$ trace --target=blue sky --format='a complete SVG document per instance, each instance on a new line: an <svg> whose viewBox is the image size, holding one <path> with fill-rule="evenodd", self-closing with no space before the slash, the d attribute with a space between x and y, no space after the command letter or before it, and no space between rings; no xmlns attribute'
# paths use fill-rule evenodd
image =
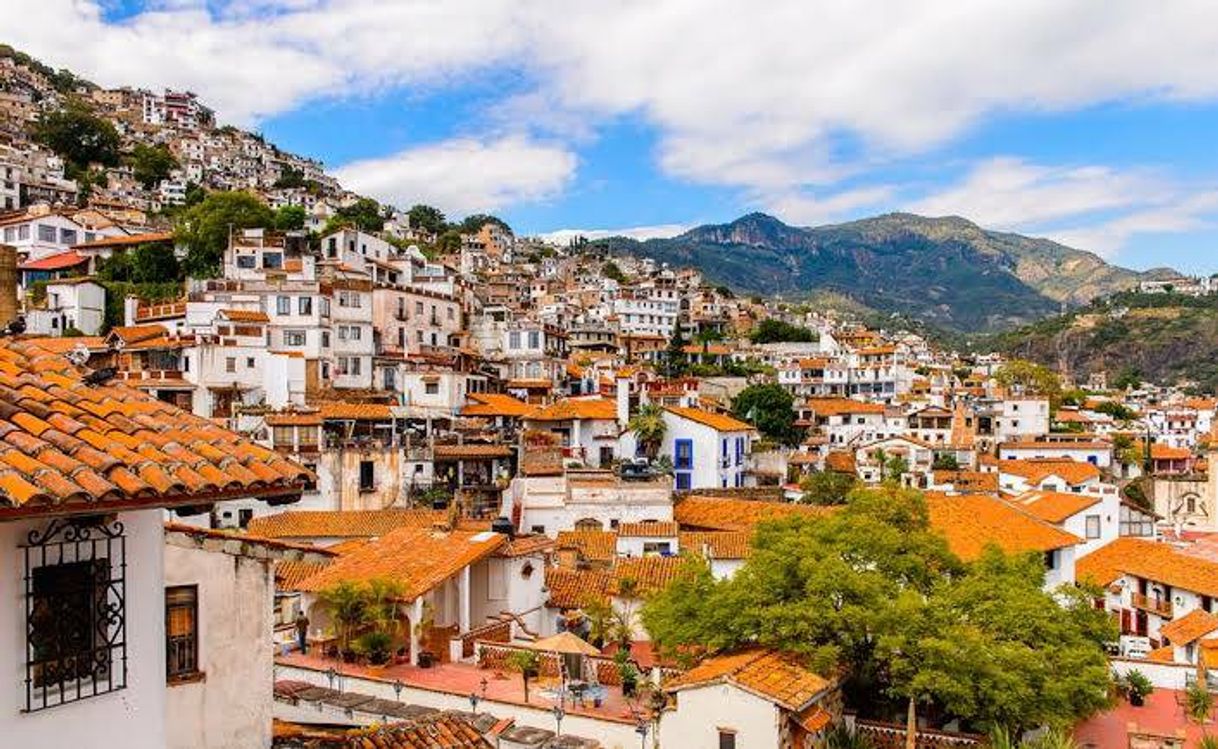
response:
<svg viewBox="0 0 1218 749"><path fill-rule="evenodd" d="M1050 237L1134 268L1170 265L1191 273L1218 273L1218 55L1218 14L1209 3L1187 0L1165 5L1090 0L1062 3L1047 0L901 3L824 0L623 0L618 3L572 4L558 0L115 0L11 0L13 43L54 65L68 66L105 84L190 87L215 106L221 119L259 130L288 150L320 158L350 187L398 205L429 202L454 215L483 210L504 216L519 232L626 231L648 237L761 209L796 225L842 221L892 210L962 215L988 227Z"/></svg>

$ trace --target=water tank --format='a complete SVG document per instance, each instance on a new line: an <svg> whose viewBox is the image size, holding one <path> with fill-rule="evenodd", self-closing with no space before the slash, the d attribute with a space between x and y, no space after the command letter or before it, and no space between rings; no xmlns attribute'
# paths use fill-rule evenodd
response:
<svg viewBox="0 0 1218 749"><path fill-rule="evenodd" d="M506 517L501 516L494 519L491 524L491 531L505 535L510 538L514 536L514 525L510 519Z"/></svg>

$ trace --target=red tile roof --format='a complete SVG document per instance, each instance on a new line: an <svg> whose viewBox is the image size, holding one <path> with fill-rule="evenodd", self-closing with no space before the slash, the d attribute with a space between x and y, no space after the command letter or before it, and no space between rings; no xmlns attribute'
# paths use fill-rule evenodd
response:
<svg viewBox="0 0 1218 749"><path fill-rule="evenodd" d="M470 393L466 397L470 401L461 411L461 415L467 417L521 417L533 410L533 406L506 394Z"/></svg>
<svg viewBox="0 0 1218 749"><path fill-rule="evenodd" d="M678 416L722 432L753 431L753 426L730 416L692 408L669 406L665 410Z"/></svg>
<svg viewBox="0 0 1218 749"><path fill-rule="evenodd" d="M212 423L115 381L94 385L84 383L83 372L63 357L27 340L0 339L0 516L97 512L99 508L146 507L204 504L232 497L264 497L298 494L311 475L305 468Z"/></svg>
<svg viewBox="0 0 1218 749"><path fill-rule="evenodd" d="M793 656L766 649L754 648L743 651L709 658L664 685L667 692L672 692L719 683L730 684L791 711L800 711L832 686L831 682L810 669Z"/></svg>
<svg viewBox="0 0 1218 749"><path fill-rule="evenodd" d="M66 269L80 265L88 261L88 258L83 257L73 250L45 257L19 265L21 270L40 270L45 271Z"/></svg>
<svg viewBox="0 0 1218 749"><path fill-rule="evenodd" d="M558 401L550 405L537 408L523 418L534 421L562 421L579 419L616 420L617 416L615 400L596 397L594 398L569 398Z"/></svg>
<svg viewBox="0 0 1218 749"><path fill-rule="evenodd" d="M945 536L952 552L965 561L978 559L986 547L992 544L1007 553L1034 551L1042 552L1082 543L1081 539L1031 515L995 497L983 494L963 495L948 495L928 491L926 498L931 526Z"/></svg>
<svg viewBox="0 0 1218 749"><path fill-rule="evenodd" d="M445 512L421 509L391 509L387 510L342 511L291 511L253 518L247 528L252 535L268 538L365 538L384 535L395 529L404 527L427 528L446 520Z"/></svg>
<svg viewBox="0 0 1218 749"><path fill-rule="evenodd" d="M100 238L95 241L73 245L73 249L87 249L125 246L172 241L174 237L173 232L151 232L132 235L123 235Z"/></svg>
<svg viewBox="0 0 1218 749"><path fill-rule="evenodd" d="M674 508L674 518L683 528L712 530L749 531L763 521L783 519L791 516L815 517L827 515L831 510L827 508L768 501L696 496L688 496L678 501Z"/></svg>

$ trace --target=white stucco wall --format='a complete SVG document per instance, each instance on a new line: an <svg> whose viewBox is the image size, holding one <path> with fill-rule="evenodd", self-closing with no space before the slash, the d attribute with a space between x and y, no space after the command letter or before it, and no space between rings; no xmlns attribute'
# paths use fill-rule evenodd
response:
<svg viewBox="0 0 1218 749"><path fill-rule="evenodd" d="M271 743L273 668L271 640L274 581L269 562L219 552L168 544L165 550L165 585L198 585L199 631L199 668L204 674L203 681L169 686L166 698L168 749L226 749L230 747L269 747Z"/></svg>
<svg viewBox="0 0 1218 749"><path fill-rule="evenodd" d="M738 688L724 684L714 684L706 686L678 691L676 709L665 713L660 723L660 746L687 749L719 749L719 730L731 730L736 732L736 746L743 749L779 747L779 710L772 704Z"/></svg>
<svg viewBox="0 0 1218 749"><path fill-rule="evenodd" d="M0 601L6 602L0 617L0 747L89 747L93 749L163 749L166 745L166 723L162 513L160 509L121 513L118 518L125 526L127 564L125 582L126 603L127 689L24 714L26 640L22 545L31 529L45 529L48 521L0 523L0 550L6 563L0 566Z"/></svg>

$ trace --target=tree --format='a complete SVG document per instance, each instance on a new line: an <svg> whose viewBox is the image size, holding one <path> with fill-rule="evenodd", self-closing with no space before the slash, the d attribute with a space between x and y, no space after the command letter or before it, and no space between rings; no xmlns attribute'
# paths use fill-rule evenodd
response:
<svg viewBox="0 0 1218 749"><path fill-rule="evenodd" d="M378 232L382 230L385 222L384 217L381 213L380 205L374 200L370 198L360 198L350 205L340 207L331 222L340 225L347 225L366 232Z"/></svg>
<svg viewBox="0 0 1218 749"><path fill-rule="evenodd" d="M436 208L422 204L416 204L410 208L407 214L411 228L421 229L430 233L438 235L443 232L446 227L446 218L443 212Z"/></svg>
<svg viewBox="0 0 1218 749"><path fill-rule="evenodd" d="M1112 387L1117 390L1126 390L1138 388L1142 382L1142 372L1138 368L1128 365L1121 368L1116 377L1112 383Z"/></svg>
<svg viewBox="0 0 1218 749"><path fill-rule="evenodd" d="M462 244L461 236L459 232L453 229L449 229L442 232L438 237L436 243L436 249L439 254L452 254L460 251Z"/></svg>
<svg viewBox="0 0 1218 749"><path fill-rule="evenodd" d="M228 246L230 233L246 228L272 226L275 217L270 209L250 192L212 192L196 205L183 212L179 218L176 228L177 237L188 247L183 269L193 278L210 278L218 275L223 255Z"/></svg>
<svg viewBox="0 0 1218 749"><path fill-rule="evenodd" d="M956 455L952 453L936 453L934 459L932 466L932 470L951 471L956 471L960 470L960 466L959 461Z"/></svg>
<svg viewBox="0 0 1218 749"><path fill-rule="evenodd" d="M899 707L930 706L943 721L960 720L967 729L999 725L1013 730L1040 725L1066 725L1105 706L1111 679L1103 646L1117 634L1106 612L1091 607L1096 590L1068 587L1050 593L1043 590L1044 570L1041 555L1006 556L992 547L976 562L966 566L948 550L945 539L931 527L925 501L920 492L887 485L853 492L847 504L829 515L764 523L757 528L750 557L733 578L717 581L693 567L684 568L675 583L648 600L642 617L654 642L665 652L718 652L755 644L803 656L812 668L841 670L848 702L865 714L890 716Z"/></svg>
<svg viewBox="0 0 1218 749"><path fill-rule="evenodd" d="M940 709L972 726L1003 726L1016 735L1032 727L1069 725L1107 706L1111 676L1103 646L1117 636L1109 614L1092 606L1096 591L1066 585L1050 594L1044 590L1044 564L1037 554L1008 556L991 546L963 575L937 584L923 606L909 612L905 624L890 643L891 692L914 702L932 702Z"/></svg>
<svg viewBox="0 0 1218 749"><path fill-rule="evenodd" d="M351 640L356 630L363 622L366 614L367 598L360 586L350 581L343 580L320 591L319 598L328 608L334 621L339 650L343 652L350 650Z"/></svg>
<svg viewBox="0 0 1218 749"><path fill-rule="evenodd" d="M662 408L655 404L647 404L642 406L628 422L627 427L635 436L638 443L643 449L649 459L655 459L665 434L666 428Z"/></svg>
<svg viewBox="0 0 1218 749"><path fill-rule="evenodd" d="M303 171L290 167L285 167L273 185L274 189L289 189L303 187L306 183Z"/></svg>
<svg viewBox="0 0 1218 749"><path fill-rule="evenodd" d="M601 275L607 278L615 281L619 283L625 283L627 278L615 261L609 260L604 263L601 270Z"/></svg>
<svg viewBox="0 0 1218 749"><path fill-rule="evenodd" d="M525 702L529 703L529 681L538 675L540 667L540 657L536 651L523 649L511 651L507 658L507 663L509 667L520 673L522 678Z"/></svg>
<svg viewBox="0 0 1218 749"><path fill-rule="evenodd" d="M273 223L275 229L282 231L300 230L304 228L307 217L307 212L303 206L295 205L285 205L277 209L274 214Z"/></svg>
<svg viewBox="0 0 1218 749"><path fill-rule="evenodd" d="M832 471L818 471L810 474L801 481L800 488L803 493L800 501L804 503L824 506L845 504L850 493L860 485L856 475Z"/></svg>
<svg viewBox="0 0 1218 749"><path fill-rule="evenodd" d="M181 268L172 247L160 242L159 244L140 244L130 254L130 280L135 283L143 284L176 282L181 280Z"/></svg>
<svg viewBox="0 0 1218 749"><path fill-rule="evenodd" d="M665 353L665 373L667 377L676 377L681 375L685 372L687 365L687 357L684 349L686 344L681 321L679 317L674 323L673 333Z"/></svg>
<svg viewBox="0 0 1218 749"><path fill-rule="evenodd" d="M732 403L732 410L735 416L756 426L762 434L768 438L783 444L796 444L801 436L794 424L794 398L789 392L776 383L750 385L740 392Z"/></svg>
<svg viewBox="0 0 1218 749"><path fill-rule="evenodd" d="M1214 698L1206 686L1204 680L1189 682L1186 687L1184 705L1186 716L1193 722L1202 728L1203 736L1208 735L1204 727L1209 720L1214 707Z"/></svg>
<svg viewBox="0 0 1218 749"><path fill-rule="evenodd" d="M68 176L75 177L94 163L109 167L118 165L121 139L117 130L109 121L94 114L85 103L74 97L70 97L62 108L42 115L32 129L33 140L49 148L64 159Z"/></svg>
<svg viewBox="0 0 1218 749"><path fill-rule="evenodd" d="M495 224L507 231L511 231L511 227L503 220L493 215L477 213L469 215L453 228L464 234L473 234L478 232L485 224Z"/></svg>
<svg viewBox="0 0 1218 749"><path fill-rule="evenodd" d="M767 319L762 321L752 332L750 336L754 343L789 342L810 342L818 340L818 336L812 331L806 328L794 325L775 319Z"/></svg>
<svg viewBox="0 0 1218 749"><path fill-rule="evenodd" d="M1037 395L1049 398L1055 409L1059 405L1062 392L1061 380L1057 374L1045 366L1026 360L1012 360L1002 365L995 374L995 378L1000 385L1007 388L1020 390L1027 395Z"/></svg>
<svg viewBox="0 0 1218 749"><path fill-rule="evenodd" d="M144 144L137 144L134 148L129 160L135 179L146 189L150 190L169 177L173 170L178 169L179 163L170 150L164 145L149 146Z"/></svg>

